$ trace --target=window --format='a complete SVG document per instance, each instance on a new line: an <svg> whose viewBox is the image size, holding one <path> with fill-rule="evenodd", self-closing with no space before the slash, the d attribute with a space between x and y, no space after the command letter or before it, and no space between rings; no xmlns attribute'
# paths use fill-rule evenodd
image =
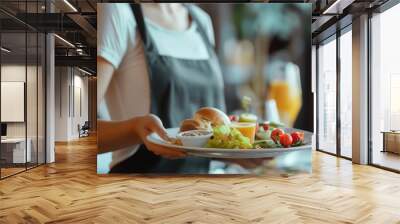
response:
<svg viewBox="0 0 400 224"><path fill-rule="evenodd" d="M318 149L324 151L332 153L336 153L337 143L336 139L337 135L336 120L336 97L337 93L336 88L336 79L337 75L336 68L336 41L333 37L332 40L319 46L318 51L318 57L317 61L318 65L318 88L317 92L318 96L317 102L318 116L318 134L317 132Z"/></svg>
<svg viewBox="0 0 400 224"><path fill-rule="evenodd" d="M344 33L340 37L340 154L345 157L352 158L352 34L351 29Z"/></svg>
<svg viewBox="0 0 400 224"><path fill-rule="evenodd" d="M400 5L397 5L381 13L374 15L371 19L371 69L372 67L371 76L370 119L371 123L370 128L372 147L371 159L373 164L397 170L400 170L400 133L391 131L400 131L400 103L399 99L400 91L400 66L398 54L400 51L400 31L397 27L400 20Z"/></svg>

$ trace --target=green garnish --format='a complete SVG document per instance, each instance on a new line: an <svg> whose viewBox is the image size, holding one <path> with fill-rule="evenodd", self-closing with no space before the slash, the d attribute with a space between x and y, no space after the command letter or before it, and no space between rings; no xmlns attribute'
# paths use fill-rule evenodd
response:
<svg viewBox="0 0 400 224"><path fill-rule="evenodd" d="M250 143L250 139L242 135L242 133L236 129L225 125L221 125L223 126L214 127L213 130L213 136L208 142L206 146L206 147L211 148L218 148L239 149L249 149L253 147L254 146Z"/></svg>

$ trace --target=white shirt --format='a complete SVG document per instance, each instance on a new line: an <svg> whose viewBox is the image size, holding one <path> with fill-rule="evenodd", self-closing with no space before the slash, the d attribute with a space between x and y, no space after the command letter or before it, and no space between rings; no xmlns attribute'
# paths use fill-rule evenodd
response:
<svg viewBox="0 0 400 224"><path fill-rule="evenodd" d="M104 91L105 95L104 99L97 99L101 106L98 110L98 118L105 120L125 120L137 116L141 116L150 113L150 87L143 46L142 47L140 35L137 35L136 22L129 4L125 3L103 3L98 5L97 25L98 29L97 34L97 54L109 62L114 66L115 71L112 77L102 77L101 71L98 71L98 83L107 82L107 79L111 79L106 89L98 89L98 91ZM176 58L200 60L209 58L209 56L206 45L201 36L197 31L197 23L191 23L190 27L184 31L175 31L164 28L146 18L145 19L145 24L153 41L157 48L160 55L170 56ZM206 30L210 42L214 45L214 36L211 19L208 14L195 5L193 11ZM119 150L112 153L112 160L110 167L130 156L136 151L137 146ZM97 86L104 86L100 84Z"/></svg>

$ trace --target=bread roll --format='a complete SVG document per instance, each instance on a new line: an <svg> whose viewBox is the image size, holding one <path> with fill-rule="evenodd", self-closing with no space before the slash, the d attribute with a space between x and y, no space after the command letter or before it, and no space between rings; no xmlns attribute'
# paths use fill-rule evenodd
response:
<svg viewBox="0 0 400 224"><path fill-rule="evenodd" d="M204 108L200 108L194 115L193 119L199 122L205 122L209 123L213 126L224 125L228 125L230 124L230 120L228 116L225 113L218 109L210 107L202 107Z"/></svg>
<svg viewBox="0 0 400 224"><path fill-rule="evenodd" d="M186 119L181 122L180 128L180 132L182 132L192 130L211 130L211 127L209 122L198 121L193 119Z"/></svg>

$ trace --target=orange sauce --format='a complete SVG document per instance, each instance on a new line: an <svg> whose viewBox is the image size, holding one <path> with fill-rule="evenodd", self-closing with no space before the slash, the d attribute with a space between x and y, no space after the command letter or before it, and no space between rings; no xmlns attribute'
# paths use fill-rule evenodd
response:
<svg viewBox="0 0 400 224"><path fill-rule="evenodd" d="M247 137L250 139L250 143L252 143L253 145L254 142L256 130L256 123L246 122L235 122L231 124L231 127L236 129L241 132L243 136Z"/></svg>

